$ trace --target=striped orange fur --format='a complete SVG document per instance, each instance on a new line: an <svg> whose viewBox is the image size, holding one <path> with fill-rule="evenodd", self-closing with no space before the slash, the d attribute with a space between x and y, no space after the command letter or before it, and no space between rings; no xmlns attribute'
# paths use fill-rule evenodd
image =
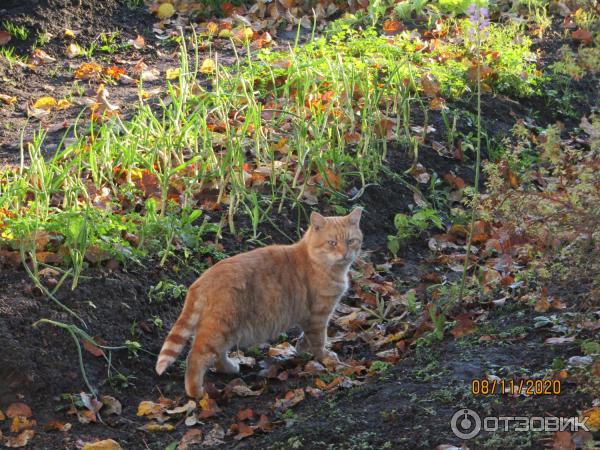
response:
<svg viewBox="0 0 600 450"><path fill-rule="evenodd" d="M188 396L198 398L203 395L203 381L206 370L214 364L217 370L226 373L235 373L239 371L238 365L228 358L227 353L234 346L249 346L273 339L296 324L304 330L304 339L299 347L320 359L325 357L338 358L334 353L326 349L327 325L333 309L348 287L348 270L360 251L362 236L359 226L362 210L358 207L347 216L325 217L317 213L311 213L310 227L301 240L291 245L273 245L237 255L221 261L204 272L189 288L182 312L164 342L156 364L156 372L160 375L173 363L189 339L194 338L188 355L185 385Z"/></svg>

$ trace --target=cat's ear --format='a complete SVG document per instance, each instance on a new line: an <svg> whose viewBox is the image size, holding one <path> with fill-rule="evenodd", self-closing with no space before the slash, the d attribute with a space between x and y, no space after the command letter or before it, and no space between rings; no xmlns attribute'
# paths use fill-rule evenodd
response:
<svg viewBox="0 0 600 450"><path fill-rule="evenodd" d="M317 231L323 227L325 223L325 217L320 214L316 212L312 212L310 218L310 222L312 227Z"/></svg>
<svg viewBox="0 0 600 450"><path fill-rule="evenodd" d="M347 216L349 221L352 225L358 225L360 221L363 209L359 207L357 207Z"/></svg>

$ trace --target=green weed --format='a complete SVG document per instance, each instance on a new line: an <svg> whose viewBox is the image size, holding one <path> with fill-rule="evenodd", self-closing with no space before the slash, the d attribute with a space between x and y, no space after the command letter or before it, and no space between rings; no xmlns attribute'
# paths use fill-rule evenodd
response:
<svg viewBox="0 0 600 450"><path fill-rule="evenodd" d="M436 210L426 208L415 212L411 216L401 213L396 214L394 220L394 224L396 228L396 235L388 235L388 249L396 256L406 241L421 234L431 226L441 229L443 226L441 218Z"/></svg>
<svg viewBox="0 0 600 450"><path fill-rule="evenodd" d="M13 37L22 41L26 41L29 35L29 30L24 26L19 26L7 20L2 22L2 27Z"/></svg>

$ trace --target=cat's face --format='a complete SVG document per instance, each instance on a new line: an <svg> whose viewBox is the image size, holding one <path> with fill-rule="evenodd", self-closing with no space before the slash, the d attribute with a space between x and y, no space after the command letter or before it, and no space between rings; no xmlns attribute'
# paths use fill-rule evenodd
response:
<svg viewBox="0 0 600 450"><path fill-rule="evenodd" d="M363 236L360 230L359 225L362 209L356 208L349 215L345 216L326 217L314 212L311 215L311 232L309 236L309 244L312 255L317 258L328 266L349 266L356 258L360 252Z"/></svg>

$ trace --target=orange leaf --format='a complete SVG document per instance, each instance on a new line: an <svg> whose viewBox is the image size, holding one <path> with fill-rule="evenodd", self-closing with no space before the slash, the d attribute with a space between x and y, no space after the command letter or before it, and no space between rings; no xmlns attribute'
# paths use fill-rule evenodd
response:
<svg viewBox="0 0 600 450"><path fill-rule="evenodd" d="M118 80L121 76L125 74L125 70L122 68L113 65L113 66L104 69L104 73L111 78Z"/></svg>
<svg viewBox="0 0 600 450"><path fill-rule="evenodd" d="M469 313L463 313L458 316L454 319L457 321L457 325L451 330L452 335L457 338L470 334L474 332L476 328L476 324L469 317Z"/></svg>
<svg viewBox="0 0 600 450"><path fill-rule="evenodd" d="M83 63L76 69L74 73L74 77L78 79L83 79L85 80L93 78L97 78L100 74L102 70L101 66L95 63Z"/></svg>
<svg viewBox="0 0 600 450"><path fill-rule="evenodd" d="M262 414L259 419L258 424L257 422L256 427L264 432L269 432L272 430L272 426L267 416L263 414Z"/></svg>
<svg viewBox="0 0 600 450"><path fill-rule="evenodd" d="M386 20L383 24L383 30L385 34L392 35L396 34L404 29L402 23L396 20Z"/></svg>
<svg viewBox="0 0 600 450"><path fill-rule="evenodd" d="M439 83L437 81L434 76L428 73L424 75L421 79L421 86L425 95L433 97L439 93L440 89Z"/></svg>
<svg viewBox="0 0 600 450"><path fill-rule="evenodd" d="M248 425L242 422L239 423L232 426L232 432L234 427L236 432L238 432L234 437L235 440L240 440L253 435L254 434L254 430Z"/></svg>
<svg viewBox="0 0 600 450"><path fill-rule="evenodd" d="M571 34L573 40L584 44L585 45L591 45L593 41L593 36L591 32L585 29L581 29L581 28L571 33L573 34Z"/></svg>
<svg viewBox="0 0 600 450"><path fill-rule="evenodd" d="M88 351L91 354L96 357L100 357L104 355L102 349L92 343L86 339L84 340L83 341L83 346L87 352Z"/></svg>
<svg viewBox="0 0 600 450"><path fill-rule="evenodd" d="M30 408L27 404L21 402L17 402L9 405L6 411L5 410L5 415L9 418L13 418L17 416L22 416L27 418L32 416L32 412Z"/></svg>
<svg viewBox="0 0 600 450"><path fill-rule="evenodd" d="M430 101L429 105L430 109L435 110L440 110L447 109L446 103L444 99L441 97L435 97Z"/></svg>
<svg viewBox="0 0 600 450"><path fill-rule="evenodd" d="M254 415L254 413L252 409L250 408L249 408L242 410L238 411L237 416L239 420L246 420L251 419Z"/></svg>
<svg viewBox="0 0 600 450"><path fill-rule="evenodd" d="M31 429L38 423L34 420L21 416L14 417L10 426L10 431L14 433L18 433L24 430Z"/></svg>
<svg viewBox="0 0 600 450"><path fill-rule="evenodd" d="M344 134L344 139L346 143L351 144L360 142L361 138L361 137L360 133L356 132L348 132Z"/></svg>
<svg viewBox="0 0 600 450"><path fill-rule="evenodd" d="M462 178L455 175L451 173L448 173L443 176L443 178L448 184L456 189L463 189L466 185L465 181Z"/></svg>

